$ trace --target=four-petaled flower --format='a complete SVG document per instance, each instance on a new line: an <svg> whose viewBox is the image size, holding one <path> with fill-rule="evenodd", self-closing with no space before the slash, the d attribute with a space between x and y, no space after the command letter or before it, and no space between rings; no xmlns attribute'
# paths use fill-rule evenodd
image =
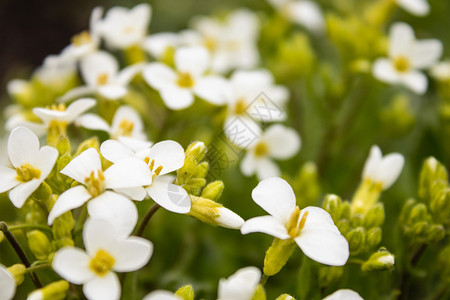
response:
<svg viewBox="0 0 450 300"><path fill-rule="evenodd" d="M344 236L340 234L331 217L326 211L320 208L311 206L300 210L296 204L296 197L290 185L284 180L277 177L262 180L252 192L252 197L255 202L271 215L258 217L247 220L240 230L244 234L255 232L261 232L266 233L280 239L293 239L304 253L310 258L320 263L335 266L340 266L345 264L349 256L349 245Z"/></svg>
<svg viewBox="0 0 450 300"><path fill-rule="evenodd" d="M218 293L218 300L251 300L255 292L256 287L259 283L261 276L261 272L258 268L254 267L245 267L237 271L232 275L226 279L222 278L219 282Z"/></svg>
<svg viewBox="0 0 450 300"><path fill-rule="evenodd" d="M58 152L54 147L46 146L40 147L38 138L31 130L24 127L17 127L11 131L8 141L8 155L13 168L0 166L0 192L4 192L10 190L9 197L14 206L21 208L27 199L40 185L47 177L52 170L58 156Z"/></svg>

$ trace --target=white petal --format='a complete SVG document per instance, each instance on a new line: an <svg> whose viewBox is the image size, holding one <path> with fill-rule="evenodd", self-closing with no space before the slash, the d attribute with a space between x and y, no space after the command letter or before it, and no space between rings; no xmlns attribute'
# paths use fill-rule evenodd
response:
<svg viewBox="0 0 450 300"><path fill-rule="evenodd" d="M11 273L7 270L7 268L1 265L0 266L0 299L8 300L12 299L15 293L16 289L16 283L14 278Z"/></svg>
<svg viewBox="0 0 450 300"><path fill-rule="evenodd" d="M392 64L390 60L388 59L380 58L382 59L378 59L374 62L373 69L373 76L379 80L389 83L395 83L399 82L399 78L400 78L399 74L395 69Z"/></svg>
<svg viewBox="0 0 450 300"><path fill-rule="evenodd" d="M98 250L102 249L106 251L110 251L117 239L121 237L120 233L116 232L116 228L108 219L94 218L90 218L86 220L83 230L83 240L85 248L87 253L90 257L94 257Z"/></svg>
<svg viewBox="0 0 450 300"><path fill-rule="evenodd" d="M150 163L153 159L155 161L154 168L162 166L162 171L158 174L163 175L179 169L184 165L185 155L183 147L178 143L171 140L167 140L157 143L151 147L149 154Z"/></svg>
<svg viewBox="0 0 450 300"><path fill-rule="evenodd" d="M43 146L40 150L38 154L33 163L33 165L41 171L40 179L41 181L47 178L47 177L53 168L54 165L58 157L58 151L56 148L49 146Z"/></svg>
<svg viewBox="0 0 450 300"><path fill-rule="evenodd" d="M124 86L128 85L131 80L139 73L144 69L145 64L143 63L137 63L126 67L120 71L117 75L115 79L115 82L120 85Z"/></svg>
<svg viewBox="0 0 450 300"><path fill-rule="evenodd" d="M11 189L21 183L16 179L17 173L14 169L9 168L2 166L0 166L0 193L2 193Z"/></svg>
<svg viewBox="0 0 450 300"><path fill-rule="evenodd" d="M276 124L271 126L270 126L264 134L262 139L266 142L269 147L269 151L271 156L277 159L287 159L291 157L297 153L300 148L301 143L300 138L298 134L294 129L286 127L280 124Z"/></svg>
<svg viewBox="0 0 450 300"><path fill-rule="evenodd" d="M143 299L144 300L181 300L184 299L177 295L172 292L167 291L163 290L156 290L146 295Z"/></svg>
<svg viewBox="0 0 450 300"><path fill-rule="evenodd" d="M149 195L154 201L164 208L168 210L176 213L185 214L189 212L191 207L191 202L189 196L185 190L181 187L170 183L160 179L161 178L156 177L150 186L146 188Z"/></svg>
<svg viewBox="0 0 450 300"><path fill-rule="evenodd" d="M258 180L262 180L273 177L280 176L280 170L277 164L269 159L267 158L258 159L256 172Z"/></svg>
<svg viewBox="0 0 450 300"><path fill-rule="evenodd" d="M81 207L85 203L92 197L84 186L80 185L71 188L67 190L59 196L52 208L49 214L48 219L48 223L49 225L53 224L54 220L58 217L67 212L75 208Z"/></svg>
<svg viewBox="0 0 450 300"><path fill-rule="evenodd" d="M259 217L251 218L244 223L241 228L241 233L246 234L254 232L260 232L265 233L280 239L286 239L290 238L290 237L283 222L281 224L280 220L272 216L261 216Z"/></svg>
<svg viewBox="0 0 450 300"><path fill-rule="evenodd" d="M32 180L18 185L13 189L9 192L9 197L14 206L18 208L21 208L30 195L38 188L42 181L35 179Z"/></svg>
<svg viewBox="0 0 450 300"><path fill-rule="evenodd" d="M147 164L143 161L133 157L131 157L119 161L111 166L106 170L104 171L105 181L105 186L112 189L119 188L125 188L132 187L145 186L151 184L152 180L151 173Z"/></svg>
<svg viewBox="0 0 450 300"><path fill-rule="evenodd" d="M253 154L254 153L247 153L242 160L240 165L240 169L242 173L246 176L250 176L254 174L256 170L258 161L255 158Z"/></svg>
<svg viewBox="0 0 450 300"><path fill-rule="evenodd" d="M99 94L108 99L112 100L116 100L124 96L127 92L127 91L126 87L120 85L114 84L107 84L109 85L104 85L99 87L98 90Z"/></svg>
<svg viewBox="0 0 450 300"><path fill-rule="evenodd" d="M132 137L137 135L142 134L144 125L140 116L136 110L130 106L126 105L122 105L124 106L119 107L115 113L112 121L111 130L112 134L117 135L116 132L118 132L120 126L123 121L127 121L133 124L131 135Z"/></svg>
<svg viewBox="0 0 450 300"><path fill-rule="evenodd" d="M430 10L430 8L429 3L425 0L397 0L398 5L399 5L404 9L412 14L416 15L417 16L424 16L428 14Z"/></svg>
<svg viewBox="0 0 450 300"><path fill-rule="evenodd" d="M93 130L99 130L103 131L110 132L110 127L108 123L96 114L92 114L88 113L81 116L76 120L75 124L82 127Z"/></svg>
<svg viewBox="0 0 450 300"><path fill-rule="evenodd" d="M134 156L134 152L128 147L124 144L116 140L107 140L101 144L100 151L103 157L110 161L111 162L115 163L121 160L127 158L132 157Z"/></svg>
<svg viewBox="0 0 450 300"><path fill-rule="evenodd" d="M383 183L383 189L387 189L396 181L400 174L403 168L404 162L404 158L401 154L397 153L392 153L385 156L380 166L379 167L378 180Z"/></svg>
<svg viewBox="0 0 450 300"><path fill-rule="evenodd" d="M409 88L414 92L420 95L424 94L426 92L428 85L428 80L426 76L422 73L419 71L414 70L407 73L408 74L403 74L401 78L402 83Z"/></svg>
<svg viewBox="0 0 450 300"><path fill-rule="evenodd" d="M57 273L66 280L72 283L77 284L83 284L94 278L94 273L89 270L89 266L90 258L85 252L78 248L70 247L65 247L56 252L53 259L52 263L52 267L55 271Z"/></svg>
<svg viewBox="0 0 450 300"><path fill-rule="evenodd" d="M226 96L227 83L225 79L221 77L217 76L205 76L207 77L197 78L194 88L194 93L199 97L215 105L224 105L226 101Z"/></svg>
<svg viewBox="0 0 450 300"><path fill-rule="evenodd" d="M256 143L260 137L261 129L258 123L256 123L253 119L249 117L235 116L231 116L226 118L224 126L224 131L227 138L235 145L240 148L249 149Z"/></svg>
<svg viewBox="0 0 450 300"><path fill-rule="evenodd" d="M223 300L242 300L251 299L260 280L261 276L261 272L258 268L254 267L247 267L239 270L232 275L226 279L222 278L219 282L218 293L218 299Z"/></svg>
<svg viewBox="0 0 450 300"><path fill-rule="evenodd" d="M33 162L39 151L39 142L38 138L30 129L23 127L17 127L11 131L8 141L8 153L10 160L12 164L15 168L19 167L25 163L29 163Z"/></svg>
<svg viewBox="0 0 450 300"><path fill-rule="evenodd" d="M160 63L150 63L144 68L143 73L144 78L147 83L154 88L158 90L165 88L171 88L176 85L177 76L174 70L164 64Z"/></svg>
<svg viewBox="0 0 450 300"><path fill-rule="evenodd" d="M83 98L78 100L77 100L72 103L67 107L66 112L68 116L69 117L65 120L70 123L74 120L80 115L86 111L96 105L96 100L91 98Z"/></svg>
<svg viewBox="0 0 450 300"><path fill-rule="evenodd" d="M443 47L442 42L436 39L430 39L417 41L416 42L413 49L412 55L412 59L411 64L412 62L413 67L420 69L430 67L438 61L442 55L443 51Z"/></svg>
<svg viewBox="0 0 450 300"><path fill-rule="evenodd" d="M175 65L178 71L188 73L195 77L199 76L205 72L210 62L210 57L209 53L207 49L203 47L182 47L177 49L174 59L175 61Z"/></svg>
<svg viewBox="0 0 450 300"><path fill-rule="evenodd" d="M80 68L82 76L88 86L98 86L98 82L99 76L107 76L107 81L108 81L115 77L118 71L118 64L116 60L112 55L107 52L103 51L97 51L97 52L87 55L81 59L80 64Z"/></svg>
<svg viewBox="0 0 450 300"><path fill-rule="evenodd" d="M74 99L78 98L95 93L96 89L94 87L90 86L79 86L72 89L67 92L62 96L58 98L58 102L67 102Z"/></svg>
<svg viewBox="0 0 450 300"><path fill-rule="evenodd" d="M115 231L117 236L121 238L126 238L132 233L137 223L138 217L137 209L134 203L127 198L114 192L107 191L88 202L88 211L91 218L102 219L110 222Z"/></svg>
<svg viewBox="0 0 450 300"><path fill-rule="evenodd" d="M151 242L143 238L137 237L131 237L124 240L118 241L111 250L111 252L115 259L115 263L113 269L118 272L129 272L137 270L141 268L147 264L153 252L153 246Z"/></svg>
<svg viewBox="0 0 450 300"><path fill-rule="evenodd" d="M324 30L325 22L322 12L319 6L315 2L304 0L300 1L290 1L287 7L288 14L291 19L295 22L304 26L311 31L316 33L320 33Z"/></svg>
<svg viewBox="0 0 450 300"><path fill-rule="evenodd" d="M258 185L258 186L253 189L252 194L253 200L267 212L282 222L283 224L287 222L296 205L296 200L295 195L290 185L285 180L278 177L274 177L263 180Z"/></svg>
<svg viewBox="0 0 450 300"><path fill-rule="evenodd" d="M192 105L194 101L194 97L192 93L189 89L180 88L173 86L175 87L165 88L160 90L160 95L164 102L167 107L173 110L179 110L184 109Z"/></svg>
<svg viewBox="0 0 450 300"><path fill-rule="evenodd" d="M122 194L132 199L132 200L141 201L146 197L147 193L144 187L133 187L131 188L122 188L114 189L115 192Z"/></svg>
<svg viewBox="0 0 450 300"><path fill-rule="evenodd" d="M93 171L96 175L98 171L102 169L99 154L95 148L89 148L70 161L61 171L61 173L72 178L80 183L84 183L86 178L88 178Z"/></svg>
<svg viewBox="0 0 450 300"><path fill-rule="evenodd" d="M318 207L310 206L301 210L300 220L307 211L308 215L306 221L304 225L304 229L307 230L310 228L324 228L328 230L334 231L339 234L339 231L335 225L333 220L329 213L323 209Z"/></svg>
<svg viewBox="0 0 450 300"><path fill-rule="evenodd" d="M379 165L381 164L382 160L382 153L380 149L377 145L375 145L371 147L371 148L369 156L366 161L363 170L363 178L369 178L373 179L376 178L378 171Z"/></svg>
<svg viewBox="0 0 450 300"><path fill-rule="evenodd" d="M169 47L174 47L178 42L179 38L177 34L169 32L165 33L159 33L153 34L146 38L143 44L143 48L151 55L157 59L160 59L161 57Z"/></svg>
<svg viewBox="0 0 450 300"><path fill-rule="evenodd" d="M217 209L219 215L215 220L218 224L218 225L226 228L235 229L240 229L244 223L244 220L238 215L232 211L224 207L221 207Z"/></svg>
<svg viewBox="0 0 450 300"><path fill-rule="evenodd" d="M95 277L91 280L84 284L83 289L84 293L88 299L115 300L120 298L121 292L121 288L119 280L117 276L114 272L108 272L107 274L101 277Z"/></svg>
<svg viewBox="0 0 450 300"><path fill-rule="evenodd" d="M389 56L392 58L396 57L400 55L402 56L406 56L410 53L414 46L415 40L414 32L411 26L405 23L397 22L391 26L389 36Z"/></svg>
<svg viewBox="0 0 450 300"><path fill-rule="evenodd" d="M356 292L352 290L348 289L340 289L328 296L323 299L324 300L363 300L363 298Z"/></svg>
<svg viewBox="0 0 450 300"><path fill-rule="evenodd" d="M153 143L145 140L142 140L137 138L133 138L121 136L117 138L119 139L118 140L124 144L135 152L136 152L149 148L153 145Z"/></svg>

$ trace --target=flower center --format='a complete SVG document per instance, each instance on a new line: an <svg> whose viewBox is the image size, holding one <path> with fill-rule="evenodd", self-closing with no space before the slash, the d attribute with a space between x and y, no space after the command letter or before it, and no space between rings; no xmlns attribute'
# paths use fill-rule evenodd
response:
<svg viewBox="0 0 450 300"><path fill-rule="evenodd" d="M293 238L297 237L300 233L304 226L308 215L308 211L307 213L306 211L300 219L300 215L301 211L298 206L296 206L296 207L292 213L286 225L287 230L289 235Z"/></svg>
<svg viewBox="0 0 450 300"><path fill-rule="evenodd" d="M237 115L242 115L246 112L247 108L247 102L243 99L241 98L240 100L239 98L235 105L234 112Z"/></svg>
<svg viewBox="0 0 450 300"><path fill-rule="evenodd" d="M148 165L153 175L152 174L152 179L156 176L158 176L162 170L163 168L163 166L159 166L155 168L155 162L152 158L151 162L149 157L146 157L144 160Z"/></svg>
<svg viewBox="0 0 450 300"><path fill-rule="evenodd" d="M399 56L394 59L394 68L399 72L405 72L409 70L411 66L410 61L407 57L401 56Z"/></svg>
<svg viewBox="0 0 450 300"><path fill-rule="evenodd" d="M92 171L89 177L86 177L84 182L87 189L90 194L94 197L95 197L101 194L105 191L105 184L104 182L105 178L102 170L99 169L97 172L97 176L95 176L95 171Z"/></svg>
<svg viewBox="0 0 450 300"><path fill-rule="evenodd" d="M255 156L260 157L261 157L265 156L268 152L269 149L268 148L267 144L264 142L260 142L255 146L254 150Z"/></svg>
<svg viewBox="0 0 450 300"><path fill-rule="evenodd" d="M116 132L117 136L132 136L133 129L134 127L134 123L131 121L127 119L123 119L120 123Z"/></svg>
<svg viewBox="0 0 450 300"><path fill-rule="evenodd" d="M61 103L59 104L53 104L48 107L48 109L55 111L58 111L63 112L67 109L66 108L65 104Z"/></svg>
<svg viewBox="0 0 450 300"><path fill-rule="evenodd" d="M206 37L204 40L204 45L208 50L213 51L216 49L218 42L217 44L217 40L211 37Z"/></svg>
<svg viewBox="0 0 450 300"><path fill-rule="evenodd" d="M114 266L115 260L108 252L102 249L101 249L99 250L98 250L94 258L91 259L89 264L89 268L95 273L99 276L101 277L107 274L112 268Z"/></svg>
<svg viewBox="0 0 450 300"><path fill-rule="evenodd" d="M41 175L41 171L38 169L34 168L31 164L27 163L26 163L15 169L17 174L15 178L19 181L24 183L25 182L31 181L33 179L39 179Z"/></svg>
<svg viewBox="0 0 450 300"><path fill-rule="evenodd" d="M97 80L97 84L100 85L106 85L108 83L108 79L109 77L107 73L103 73L99 75L98 74Z"/></svg>
<svg viewBox="0 0 450 300"><path fill-rule="evenodd" d="M194 85L194 81L192 77L189 73L186 72L182 72L178 74L177 84L181 87L186 88L192 87Z"/></svg>
<svg viewBox="0 0 450 300"><path fill-rule="evenodd" d="M84 31L79 34L74 36L72 39L72 43L73 45L78 47L89 43L92 41L91 37L88 31Z"/></svg>

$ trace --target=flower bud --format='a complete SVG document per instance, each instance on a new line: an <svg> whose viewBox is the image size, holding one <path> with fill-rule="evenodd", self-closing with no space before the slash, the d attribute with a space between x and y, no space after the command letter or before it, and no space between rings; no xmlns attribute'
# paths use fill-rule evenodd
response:
<svg viewBox="0 0 450 300"><path fill-rule="evenodd" d="M58 249L65 246L73 246L74 244L72 237L72 229L74 228L75 222L73 218L72 213L69 211L60 216L61 217L56 218L53 224L52 229L55 247Z"/></svg>
<svg viewBox="0 0 450 300"><path fill-rule="evenodd" d="M394 266L395 262L395 260L394 256L385 249L381 248L379 251L371 255L371 257L363 264L361 268L363 272L378 270L383 271L388 270L392 270Z"/></svg>
<svg viewBox="0 0 450 300"><path fill-rule="evenodd" d="M71 152L71 148L69 139L65 136L59 136L59 137L56 144L56 149L58 150L59 154L59 155L70 154Z"/></svg>
<svg viewBox="0 0 450 300"><path fill-rule="evenodd" d="M196 159L197 163L199 163L204 157L206 153L207 149L207 148L203 142L196 141L196 142L191 143L188 147L185 152L185 156L188 157L192 157Z"/></svg>
<svg viewBox="0 0 450 300"><path fill-rule="evenodd" d="M375 227L381 226L384 222L385 215L384 210L384 206L382 203L378 203L373 207L371 208L365 216L363 221L364 227L369 229Z"/></svg>
<svg viewBox="0 0 450 300"><path fill-rule="evenodd" d="M275 238L272 244L266 252L263 271L266 276L272 276L276 274L281 270L288 260L292 254L296 246L296 244L293 239L289 239L283 240Z"/></svg>
<svg viewBox="0 0 450 300"><path fill-rule="evenodd" d="M430 157L424 161L421 171L419 181L419 191L418 191L420 198L426 202L430 202L433 198L433 184L437 181L441 181L447 184L448 180L448 176L446 168L438 161L434 157Z"/></svg>
<svg viewBox="0 0 450 300"><path fill-rule="evenodd" d="M339 196L332 194L330 194L325 197L325 200L323 204L323 208L329 213L335 222L340 219L341 211L341 206L342 202Z"/></svg>
<svg viewBox="0 0 450 300"><path fill-rule="evenodd" d="M350 219L351 215L351 207L350 202L346 201L343 201L341 205L341 213L340 218L343 219Z"/></svg>
<svg viewBox="0 0 450 300"><path fill-rule="evenodd" d="M80 143L80 144L76 152L73 157L75 157L77 156L86 150L90 148L93 148L100 152L100 144L98 138L96 136L89 139L87 139Z"/></svg>
<svg viewBox="0 0 450 300"><path fill-rule="evenodd" d="M321 266L319 269L319 285L324 288L332 284L337 281L342 277L343 273L343 267L325 266Z"/></svg>
<svg viewBox="0 0 450 300"><path fill-rule="evenodd" d="M38 230L33 230L29 232L28 231L27 236L28 242L30 249L34 255L38 260L46 260L48 256L51 251L51 246L49 241L46 235L40 231Z"/></svg>
<svg viewBox="0 0 450 300"><path fill-rule="evenodd" d="M31 199L36 202L40 205L48 208L50 202L49 198L52 196L53 192L51 188L46 182L42 182L39 187L35 190L31 196Z"/></svg>
<svg viewBox="0 0 450 300"><path fill-rule="evenodd" d="M224 185L222 181L216 181L209 183L203 190L201 196L201 197L213 200L213 201L217 201L220 197L222 194L224 187Z"/></svg>
<svg viewBox="0 0 450 300"><path fill-rule="evenodd" d="M437 193L436 195L433 199L430 205L430 210L437 216L438 220L442 221L445 225L446 224L450 223L450 188L446 188Z"/></svg>
<svg viewBox="0 0 450 300"><path fill-rule="evenodd" d="M266 300L266 294L264 288L261 284L258 284L252 297L251 300Z"/></svg>
<svg viewBox="0 0 450 300"><path fill-rule="evenodd" d="M224 207L220 204L216 202L206 198L193 196L190 196L192 202L190 211L187 215L193 216L201 221L209 224L215 226L219 226L232 229L240 229L244 223L244 220L239 216L230 210Z"/></svg>
<svg viewBox="0 0 450 300"><path fill-rule="evenodd" d="M431 225L428 230L427 239L428 243L436 243L442 240L445 236L445 228L441 225L433 224L435 225Z"/></svg>
<svg viewBox="0 0 450 300"><path fill-rule="evenodd" d="M411 230L412 235L413 235L419 238L423 237L423 236L427 235L429 228L429 223L425 221L419 221L421 222L414 223Z"/></svg>
<svg viewBox="0 0 450 300"><path fill-rule="evenodd" d="M24 280L24 275L26 271L26 269L25 265L21 264L15 264L8 268L8 270L14 278L17 286L21 284Z"/></svg>
<svg viewBox="0 0 450 300"><path fill-rule="evenodd" d="M68 282L64 280L60 280L49 284L43 288L36 290L29 294L27 300L62 300L66 298L66 292L67 292L69 288L69 284Z"/></svg>
<svg viewBox="0 0 450 300"><path fill-rule="evenodd" d="M209 166L208 162L203 162L199 164L198 165L195 169L195 172L193 174L194 177L201 178L205 178L207 174Z"/></svg>
<svg viewBox="0 0 450 300"><path fill-rule="evenodd" d="M284 294L280 295L277 299L276 297L276 300L295 300L295 298L290 295L286 294Z"/></svg>
<svg viewBox="0 0 450 300"><path fill-rule="evenodd" d="M179 296L184 300L194 300L194 291L192 285L186 285L184 286L183 286L176 291L175 294Z"/></svg>
<svg viewBox="0 0 450 300"><path fill-rule="evenodd" d="M410 213L408 222L411 224L414 224L420 222L428 221L430 218L427 212L427 208L425 204L421 203L418 203L412 208Z"/></svg>
<svg viewBox="0 0 450 300"><path fill-rule="evenodd" d="M206 179L202 178L194 178L192 177L188 180L187 180L183 187L188 193L189 194L195 195L199 195L201 193L200 192L205 185L206 183Z"/></svg>
<svg viewBox="0 0 450 300"><path fill-rule="evenodd" d="M369 250L375 247L381 242L382 236L382 231L380 227L373 227L375 228L371 228L367 233L366 238L366 249Z"/></svg>
<svg viewBox="0 0 450 300"><path fill-rule="evenodd" d="M337 221L336 225L341 233L341 234L345 235L350 229L350 224L349 220L345 219L340 219L342 220Z"/></svg>
<svg viewBox="0 0 450 300"><path fill-rule="evenodd" d="M364 250L365 242L365 231L363 227L358 227L354 229L347 233L346 237L349 243L349 247L351 254L357 254L363 251Z"/></svg>

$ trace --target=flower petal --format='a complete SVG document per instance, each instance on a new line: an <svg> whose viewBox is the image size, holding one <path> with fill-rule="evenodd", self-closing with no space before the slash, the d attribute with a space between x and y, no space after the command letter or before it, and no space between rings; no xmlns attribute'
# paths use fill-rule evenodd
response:
<svg viewBox="0 0 450 300"><path fill-rule="evenodd" d="M165 88L171 88L175 85L177 77L175 71L166 65L161 63L150 63L144 68L143 73L144 78L147 83L154 88L158 90Z"/></svg>
<svg viewBox="0 0 450 300"><path fill-rule="evenodd" d="M210 62L210 55L207 49L203 47L197 46L192 47L181 47L176 50L174 59L176 68L179 71L188 73L195 77L196 77L204 73L207 69Z"/></svg>
<svg viewBox="0 0 450 300"><path fill-rule="evenodd" d="M88 211L91 218L108 220L114 228L119 238L126 238L133 232L138 220L138 212L134 203L127 198L114 192L107 191L88 202Z"/></svg>
<svg viewBox="0 0 450 300"><path fill-rule="evenodd" d="M250 176L254 174L256 170L258 161L256 160L254 155L252 154L254 153L247 153L242 160L240 165L240 169L242 173L246 176Z"/></svg>
<svg viewBox="0 0 450 300"><path fill-rule="evenodd" d="M146 295L143 299L144 300L182 300L184 299L177 295L172 292L167 291L163 290L156 290Z"/></svg>
<svg viewBox="0 0 450 300"><path fill-rule="evenodd" d="M150 163L153 159L155 162L155 168L162 166L162 171L158 174L163 175L179 169L184 165L185 155L183 147L178 143L174 141L170 140L159 142L152 146L149 152Z"/></svg>
<svg viewBox="0 0 450 300"><path fill-rule="evenodd" d="M397 22L390 27L389 38L389 56L392 58L399 56L405 56L409 57L409 55L414 46L415 38L414 31L411 26L406 23L401 22Z"/></svg>
<svg viewBox="0 0 450 300"><path fill-rule="evenodd" d="M363 170L363 178L368 178L373 179L377 177L378 169L382 161L382 154L381 150L377 145L373 145L371 148L370 153L365 163Z"/></svg>
<svg viewBox="0 0 450 300"><path fill-rule="evenodd" d="M114 189L119 188L125 188L143 186L150 185L152 181L151 173L148 166L145 162L134 157L129 157L131 158L126 158L115 163L106 170L104 172L105 180L105 184L106 188Z"/></svg>
<svg viewBox="0 0 450 300"><path fill-rule="evenodd" d="M294 209L296 204L296 200L295 195L290 185L285 180L278 177L272 177L274 178L269 178L262 181L253 189L252 194L253 200L267 212L284 224L289 220L290 216Z"/></svg>
<svg viewBox="0 0 450 300"><path fill-rule="evenodd" d="M258 159L256 171L257 177L260 180L265 180L263 179L279 176L281 172L277 164L269 159L267 158Z"/></svg>
<svg viewBox="0 0 450 300"><path fill-rule="evenodd" d="M217 211L219 215L215 220L218 224L218 225L226 228L235 229L240 229L244 223L244 220L238 215L232 211L227 208L223 207L218 207Z"/></svg>
<svg viewBox="0 0 450 300"><path fill-rule="evenodd" d="M119 107L115 113L112 122L111 129L111 133L116 136L120 136L122 135L115 132L120 132L120 126L124 121L132 123L132 131L130 135L131 137L135 137L143 135L144 126L141 118L137 111L130 106L126 105L122 105L124 106Z"/></svg>
<svg viewBox="0 0 450 300"><path fill-rule="evenodd" d="M38 137L29 129L21 126L12 130L9 137L8 142L8 152L9 158L12 164L15 168L19 167L25 163L32 163L39 152L39 142Z"/></svg>
<svg viewBox="0 0 450 300"><path fill-rule="evenodd" d="M212 104L217 105L223 105L226 103L226 99L225 94L226 96L227 83L225 79L219 76L205 76L207 77L198 78L193 89L195 94L199 97L207 101Z"/></svg>
<svg viewBox="0 0 450 300"><path fill-rule="evenodd" d="M410 89L417 94L422 95L426 92L428 85L428 79L422 72L414 70L408 73L403 75L401 78L402 83Z"/></svg>
<svg viewBox="0 0 450 300"><path fill-rule="evenodd" d="M161 178L156 177L150 186L146 187L146 189L150 197L157 203L164 208L168 210L176 213L185 214L189 212L191 207L191 201L188 194L183 188L179 186L160 179Z"/></svg>
<svg viewBox="0 0 450 300"><path fill-rule="evenodd" d="M402 154L396 153L390 153L384 157L379 168L378 180L383 183L383 189L387 189L396 181L400 174L403 168L404 162L404 158Z"/></svg>
<svg viewBox="0 0 450 300"><path fill-rule="evenodd" d="M53 147L49 146L43 146L40 150L38 154L33 163L33 165L41 171L41 174L39 179L42 181L47 178L54 166L59 154L57 149Z"/></svg>
<svg viewBox="0 0 450 300"><path fill-rule="evenodd" d="M145 64L143 63L137 63L126 67L119 72L116 77L115 82L120 85L124 86L128 85L131 80L139 73L144 69Z"/></svg>
<svg viewBox="0 0 450 300"><path fill-rule="evenodd" d="M106 77L107 82L109 83L111 79L115 77L118 71L119 66L116 60L112 55L107 52L103 51L98 51L87 55L82 58L80 62L80 70L83 78L88 86L99 86L99 77Z"/></svg>
<svg viewBox="0 0 450 300"><path fill-rule="evenodd" d="M75 124L82 127L92 130L99 130L104 131L109 133L110 131L110 127L108 123L103 119L97 115L88 113L83 115L76 119Z"/></svg>
<svg viewBox="0 0 450 300"><path fill-rule="evenodd" d="M70 247L64 247L55 253L52 263L52 267L56 273L57 273L66 280L72 283L77 284L83 284L94 278L94 273L89 270L89 266L90 258L85 252L78 248Z"/></svg>
<svg viewBox="0 0 450 300"><path fill-rule="evenodd" d="M115 300L120 298L121 292L121 288L119 280L117 276L114 272L108 272L107 274L101 277L97 276L83 285L83 291L88 299L102 299Z"/></svg>
<svg viewBox="0 0 450 300"><path fill-rule="evenodd" d="M111 162L115 163L123 159L129 158L134 156L134 152L131 149L121 142L116 140L107 140L101 144L100 149L102 156Z"/></svg>
<svg viewBox="0 0 450 300"><path fill-rule="evenodd" d="M398 73L394 68L390 60L389 59L381 58L382 59L378 59L374 62L373 69L373 76L379 80L389 83L395 83L399 82L400 77Z"/></svg>
<svg viewBox="0 0 450 300"><path fill-rule="evenodd" d="M0 299L8 300L12 299L15 293L16 289L16 283L14 278L7 268L2 265L0 265Z"/></svg>
<svg viewBox="0 0 450 300"><path fill-rule="evenodd" d="M85 222L83 230L83 240L85 248L87 253L90 257L94 257L98 250L102 249L106 251L110 251L110 250L118 238L118 233L115 226L110 221L106 219L96 218L89 218Z"/></svg>
<svg viewBox="0 0 450 300"><path fill-rule="evenodd" d="M14 206L18 208L21 208L31 194L38 188L42 181L41 181L37 179L33 179L33 180L18 185L13 189L9 192L9 197Z"/></svg>
<svg viewBox="0 0 450 300"><path fill-rule="evenodd" d="M9 168L2 166L0 166L0 193L2 193L11 189L21 183L16 179L17 173L14 169Z"/></svg>
<svg viewBox="0 0 450 300"><path fill-rule="evenodd" d="M325 26L325 21L322 12L320 8L315 2L304 0L300 1L290 1L287 6L288 14L292 21L301 25L305 26L310 31L315 33L319 33L323 31Z"/></svg>
<svg viewBox="0 0 450 300"><path fill-rule="evenodd" d="M251 218L244 223L241 228L241 233L246 234L254 232L260 232L265 233L280 239L286 239L290 238L288 233L284 224L280 222L280 220L272 216L261 216L259 217Z"/></svg>
<svg viewBox="0 0 450 300"><path fill-rule="evenodd" d="M96 89L94 87L88 86L79 86L67 91L62 97L58 98L58 102L62 102L62 103L91 94L95 93Z"/></svg>
<svg viewBox="0 0 450 300"><path fill-rule="evenodd" d="M269 147L269 152L271 156L277 159L287 159L293 156L299 151L301 143L300 138L298 134L294 129L286 127L280 124L276 124L269 127L264 134L262 138L267 144Z"/></svg>
<svg viewBox="0 0 450 300"><path fill-rule="evenodd" d="M160 90L160 95L164 102L167 107L173 110L179 110L184 109L192 105L194 101L194 97L192 93L189 89L179 88L175 86L174 87L166 88Z"/></svg>
<svg viewBox="0 0 450 300"><path fill-rule="evenodd" d="M123 86L115 84L107 84L109 85L100 86L98 89L98 93L102 96L108 99L112 100L116 100L124 96L127 92L127 88Z"/></svg>
<svg viewBox="0 0 450 300"><path fill-rule="evenodd" d="M118 272L129 272L137 270L141 268L147 264L153 252L153 244L149 241L143 238L137 237L130 237L126 239L118 241L111 250L111 252L115 259L115 263L113 269Z"/></svg>
<svg viewBox="0 0 450 300"><path fill-rule="evenodd" d="M88 178L93 171L97 175L98 170L102 170L100 158L98 153L95 148L89 148L71 160L61 171L61 173L72 178L73 179L83 184L86 178Z"/></svg>
<svg viewBox="0 0 450 300"><path fill-rule="evenodd" d="M443 51L443 47L442 42L436 39L430 39L424 40L416 41L412 54L412 62L413 67L420 69L430 67L434 65L439 59L442 55Z"/></svg>
<svg viewBox="0 0 450 300"><path fill-rule="evenodd" d="M49 225L53 224L54 220L58 217L67 212L75 208L81 207L85 203L92 197L87 190L83 185L78 185L67 190L60 195L53 206L49 214L48 219L48 223Z"/></svg>
<svg viewBox="0 0 450 300"><path fill-rule="evenodd" d="M143 48L151 55L156 59L160 59L165 52L169 47L175 47L178 43L179 37L177 34L169 32L165 32L163 33L159 33L153 34L147 37L143 43Z"/></svg>
<svg viewBox="0 0 450 300"><path fill-rule="evenodd" d="M226 279L222 278L219 282L218 293L218 299L223 300L238 300L251 299L260 280L261 276L261 272L258 268L254 267L246 267L239 270L232 275Z"/></svg>
<svg viewBox="0 0 450 300"><path fill-rule="evenodd" d="M151 142L146 140L142 140L137 138L133 138L121 136L120 135L117 139L128 147L135 152L137 152L151 147L154 144Z"/></svg>
<svg viewBox="0 0 450 300"><path fill-rule="evenodd" d="M397 0L398 5L400 6L407 11L414 15L419 16L424 16L428 14L430 10L430 6L427 0Z"/></svg>
<svg viewBox="0 0 450 300"><path fill-rule="evenodd" d="M147 193L144 187L134 187L130 188L122 188L114 189L115 192L122 194L136 201L142 201L146 197Z"/></svg>

